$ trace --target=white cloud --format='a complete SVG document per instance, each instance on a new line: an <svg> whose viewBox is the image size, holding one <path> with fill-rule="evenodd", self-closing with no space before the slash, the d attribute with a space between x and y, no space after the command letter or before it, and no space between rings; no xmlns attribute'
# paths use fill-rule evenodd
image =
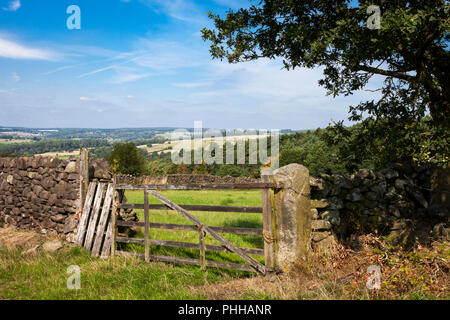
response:
<svg viewBox="0 0 450 320"><path fill-rule="evenodd" d="M175 19L187 22L201 23L205 22L206 18L206 14L195 4L189 0L173 0L169 1L165 0L141 0L142 3L151 8L156 12L159 13L161 12Z"/></svg>
<svg viewBox="0 0 450 320"><path fill-rule="evenodd" d="M13 72L11 76L14 82L19 82L21 79L19 75L15 72Z"/></svg>
<svg viewBox="0 0 450 320"><path fill-rule="evenodd" d="M97 99L93 98L85 97L83 96L78 99L81 101L87 101L85 102L97 101Z"/></svg>
<svg viewBox="0 0 450 320"><path fill-rule="evenodd" d="M121 68L120 66L131 62L136 60L140 57L134 57L134 58L124 61L110 65L105 67L88 72L80 75L77 77L82 78L91 75L95 74L109 70L117 70Z"/></svg>
<svg viewBox="0 0 450 320"><path fill-rule="evenodd" d="M115 55L108 60L114 60L115 63L80 74L77 78L82 78L107 71L111 71L116 72L112 79L112 83L123 83L136 81L156 74L169 74L180 73L187 68L201 68L209 65L209 57L202 52L185 44L172 41L160 40L149 40L144 38L140 38L132 45L137 49L133 51L123 52ZM174 86L185 87L195 87L209 85L205 82L203 83L175 83ZM61 68L50 72L58 72Z"/></svg>
<svg viewBox="0 0 450 320"><path fill-rule="evenodd" d="M203 52L188 44L173 41L161 40L150 40L142 38L135 42L134 46L145 53L135 59L135 64L141 67L145 67L162 72L172 71L178 69L197 67L203 66L207 64L209 60L209 56Z"/></svg>
<svg viewBox="0 0 450 320"><path fill-rule="evenodd" d="M21 3L20 0L14 0L10 2L8 7L4 7L3 10L6 11L16 11L21 7Z"/></svg>
<svg viewBox="0 0 450 320"><path fill-rule="evenodd" d="M131 82L137 81L137 80L145 78L152 75L151 73L138 74L134 73L126 73L122 74L119 74L112 79L113 83L118 83L116 84Z"/></svg>
<svg viewBox="0 0 450 320"><path fill-rule="evenodd" d="M46 49L42 49L27 47L12 41L0 38L0 57L15 59L41 60L46 60L50 61L57 60L58 55L54 52Z"/></svg>
<svg viewBox="0 0 450 320"><path fill-rule="evenodd" d="M189 83L173 83L172 85L176 87L187 88L192 88L208 86L212 85L212 82L191 82Z"/></svg>
<svg viewBox="0 0 450 320"><path fill-rule="evenodd" d="M119 64L115 64L102 68L98 69L85 73L82 74L77 77L81 78L98 73L113 69Z"/></svg>
<svg viewBox="0 0 450 320"><path fill-rule="evenodd" d="M0 89L0 94L14 95L17 91L17 89L15 88L11 88L13 89L4 90L6 89Z"/></svg>

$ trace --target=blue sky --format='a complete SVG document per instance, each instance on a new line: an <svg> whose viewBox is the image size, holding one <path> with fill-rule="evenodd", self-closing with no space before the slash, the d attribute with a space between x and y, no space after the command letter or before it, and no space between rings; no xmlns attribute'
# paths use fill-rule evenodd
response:
<svg viewBox="0 0 450 320"><path fill-rule="evenodd" d="M280 62L264 60L231 65L226 62L210 59L208 43L201 41L200 29L212 26L206 15L207 11L223 14L230 8L235 9L249 6L248 0L212 0L208 1L186 0L56 0L0 0L0 126L109 128L126 127L192 127L195 120L202 120L204 127L227 128L304 129L327 126L331 119L346 120L348 106L370 97L370 92L361 92L351 97L327 98L325 90L316 84L323 74L320 69L284 71ZM81 30L69 30L66 25L68 5L78 5L81 10Z"/></svg>

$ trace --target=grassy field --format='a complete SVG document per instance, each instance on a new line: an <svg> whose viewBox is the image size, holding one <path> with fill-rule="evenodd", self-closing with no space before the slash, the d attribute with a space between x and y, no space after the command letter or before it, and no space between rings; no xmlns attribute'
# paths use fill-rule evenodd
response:
<svg viewBox="0 0 450 320"><path fill-rule="evenodd" d="M205 295L193 291L191 287L236 278L222 270L210 270L204 273L196 266L177 266L160 263L154 263L148 264L141 260L129 258L116 257L105 260L90 257L81 247L70 247L55 253L39 253L39 255L22 255L20 250L0 249L0 299L204 299ZM79 265L81 272L81 290L68 290L66 285L68 276L66 272L69 265Z"/></svg>
<svg viewBox="0 0 450 320"><path fill-rule="evenodd" d="M35 155L37 156L56 157L62 159L66 159L66 160L74 157L78 157L80 156L80 152L79 150L75 150L70 152L68 151L50 152L38 154Z"/></svg>
<svg viewBox="0 0 450 320"><path fill-rule="evenodd" d="M33 140L27 139L0 139L0 144L5 144L24 143L28 143L33 142Z"/></svg>

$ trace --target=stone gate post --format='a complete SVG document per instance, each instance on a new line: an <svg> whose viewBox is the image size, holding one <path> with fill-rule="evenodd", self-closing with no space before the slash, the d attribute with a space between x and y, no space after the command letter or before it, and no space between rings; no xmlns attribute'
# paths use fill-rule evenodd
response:
<svg viewBox="0 0 450 320"><path fill-rule="evenodd" d="M288 273L294 263L305 259L310 249L311 229L310 200L310 191L309 172L307 168L298 164L290 164L274 171L273 179L276 184L283 187L275 190L272 197L272 214L274 242L274 254L275 266Z"/></svg>

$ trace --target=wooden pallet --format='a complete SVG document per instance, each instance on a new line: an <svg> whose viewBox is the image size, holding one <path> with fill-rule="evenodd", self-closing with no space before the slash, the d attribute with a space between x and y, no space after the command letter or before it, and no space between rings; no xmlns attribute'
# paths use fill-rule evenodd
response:
<svg viewBox="0 0 450 320"><path fill-rule="evenodd" d="M88 190L82 212L77 234L76 243L80 246L84 247L87 251L91 251L91 255L94 257L101 255L102 259L111 255L111 246L113 226L113 214L115 214L112 209L114 190L114 186L112 183L108 184L103 183L91 182L89 185Z"/></svg>

